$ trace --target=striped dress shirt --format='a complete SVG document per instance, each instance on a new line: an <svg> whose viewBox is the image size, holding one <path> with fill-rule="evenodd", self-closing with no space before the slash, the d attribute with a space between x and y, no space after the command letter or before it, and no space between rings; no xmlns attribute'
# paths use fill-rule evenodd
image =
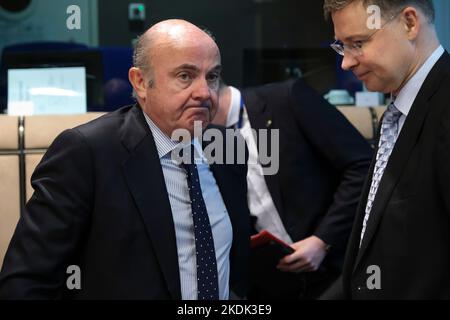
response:
<svg viewBox="0 0 450 320"><path fill-rule="evenodd" d="M182 300L197 300L196 256L191 204L185 170L171 159L171 152L178 146L179 142L174 141L161 131L144 111L145 118L154 138L160 160L170 203L175 230L180 277ZM211 225L217 262L219 285L219 299L224 300L229 299L229 288L230 266L229 256L232 243L232 227L227 210L214 177L204 156L202 156L202 160L196 161L202 192ZM197 139L193 139L193 143L199 155L203 155L203 151Z"/></svg>

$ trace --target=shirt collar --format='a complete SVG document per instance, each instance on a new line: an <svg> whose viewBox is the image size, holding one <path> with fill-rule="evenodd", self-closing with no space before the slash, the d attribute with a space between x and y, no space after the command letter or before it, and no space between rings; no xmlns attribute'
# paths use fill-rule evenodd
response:
<svg viewBox="0 0 450 320"><path fill-rule="evenodd" d="M400 91L395 100L395 105L398 110L402 112L403 115L407 116L419 92L429 73L433 67L445 51L443 47L439 46L409 81L405 85Z"/></svg>
<svg viewBox="0 0 450 320"><path fill-rule="evenodd" d="M203 152L202 147L197 137L195 137L192 141L192 143L194 147L196 152L195 155L196 155L194 161L196 164L205 163L207 162L207 160ZM197 157L199 154L200 158Z"/></svg>
<svg viewBox="0 0 450 320"><path fill-rule="evenodd" d="M152 133L156 146L158 153L160 159L166 156L174 150L178 146L181 144L180 142L171 140L166 134L161 131L161 130L151 119L144 111L142 111L149 127ZM199 138L194 138L188 145L194 145L195 150L197 155L200 155L202 161L206 160L203 153L202 148L198 139ZM198 162L198 160L196 157L195 161ZM187 145L182 147L185 148Z"/></svg>
<svg viewBox="0 0 450 320"><path fill-rule="evenodd" d="M227 119L226 127L230 127L235 125L239 122L239 118L241 99L241 92L237 89L231 86L229 86L231 93L230 105L228 114Z"/></svg>
<svg viewBox="0 0 450 320"><path fill-rule="evenodd" d="M179 144L179 143L180 142L171 140L166 134L161 131L161 130L144 111L142 111L145 117L147 123L152 133L156 146L160 160L162 158L175 149Z"/></svg>

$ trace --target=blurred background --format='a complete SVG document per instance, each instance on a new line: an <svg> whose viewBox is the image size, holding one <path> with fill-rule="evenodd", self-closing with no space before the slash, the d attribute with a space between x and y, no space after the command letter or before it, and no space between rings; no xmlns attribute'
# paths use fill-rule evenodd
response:
<svg viewBox="0 0 450 320"><path fill-rule="evenodd" d="M323 1L273 0L169 0L144 0L138 1L120 0L0 0L0 113L21 114L77 113L89 111L111 111L133 102L127 76L132 57L132 45L135 38L156 22L170 18L180 18L188 20L211 31L221 49L224 79L228 84L238 87L252 86L297 77L301 77L322 94L333 92L337 98L332 104L355 104L354 93L364 90L360 82L349 73L340 70L340 59L329 46L334 37L331 21L325 21L322 9ZM437 15L436 25L441 40L446 48L450 49L450 0L435 0Z"/></svg>

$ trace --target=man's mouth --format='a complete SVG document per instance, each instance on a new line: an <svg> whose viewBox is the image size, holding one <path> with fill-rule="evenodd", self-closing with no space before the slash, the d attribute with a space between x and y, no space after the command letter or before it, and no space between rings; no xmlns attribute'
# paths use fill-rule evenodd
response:
<svg viewBox="0 0 450 320"><path fill-rule="evenodd" d="M196 119L201 119L210 117L209 116L210 110L208 106L191 106L186 109L186 110L190 110L189 111L190 116Z"/></svg>
<svg viewBox="0 0 450 320"><path fill-rule="evenodd" d="M360 80L361 80L365 77L371 72L369 71L365 72L359 74L356 74L356 77Z"/></svg>
<svg viewBox="0 0 450 320"><path fill-rule="evenodd" d="M208 109L208 110L210 109L210 105L208 104L203 104L201 105L192 105L187 107L187 109Z"/></svg>

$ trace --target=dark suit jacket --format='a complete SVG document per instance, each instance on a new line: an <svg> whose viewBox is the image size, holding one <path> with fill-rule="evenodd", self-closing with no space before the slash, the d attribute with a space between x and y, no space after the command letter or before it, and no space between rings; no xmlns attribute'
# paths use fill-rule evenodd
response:
<svg viewBox="0 0 450 320"><path fill-rule="evenodd" d="M416 98L395 145L384 173L374 202L361 248L358 250L365 207L373 173L374 160L366 183L353 230L344 267L343 282L345 297L356 299L450 299L450 142L450 56L445 52L427 77ZM374 265L380 268L381 290L368 290L367 281L374 271L367 272L368 267Z"/></svg>
<svg viewBox="0 0 450 320"><path fill-rule="evenodd" d="M175 232L169 200L155 143L139 106L130 106L111 113L89 123L64 132L55 140L32 176L32 185L35 190L16 229L4 261L0 279L0 297L17 299L26 298L125 299L181 299L180 281ZM212 165L211 169L219 187L233 226L233 244L231 250L231 287L237 293L244 294L249 240L249 216L246 200L246 165ZM81 270L81 290L68 291L66 287L66 268L70 265L78 265Z"/></svg>
<svg viewBox="0 0 450 320"><path fill-rule="evenodd" d="M273 84L243 91L243 97L252 128L257 129L280 129L280 164L278 174L264 177L277 210L288 233L294 242L315 235L333 247L325 263L330 263L336 267L341 268L348 238L350 233L363 184L372 156L372 150L365 140L344 116L301 80L291 81Z"/></svg>

